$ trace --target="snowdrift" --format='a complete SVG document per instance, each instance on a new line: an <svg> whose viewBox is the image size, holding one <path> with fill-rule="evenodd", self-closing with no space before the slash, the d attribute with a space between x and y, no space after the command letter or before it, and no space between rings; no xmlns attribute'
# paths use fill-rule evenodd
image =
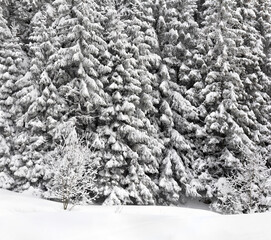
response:
<svg viewBox="0 0 271 240"><path fill-rule="evenodd" d="M271 240L271 212L262 214L240 215L225 216L208 211L196 209L169 207L145 206L115 206L111 207L103 206L76 206L70 211L64 211L61 204L36 198L28 195L15 193L4 190L0 190L0 240L198 240Z"/></svg>

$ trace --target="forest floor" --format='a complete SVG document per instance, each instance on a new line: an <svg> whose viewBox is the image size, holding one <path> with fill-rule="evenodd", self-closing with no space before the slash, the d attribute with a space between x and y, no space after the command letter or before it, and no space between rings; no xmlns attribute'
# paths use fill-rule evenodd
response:
<svg viewBox="0 0 271 240"><path fill-rule="evenodd" d="M161 207L154 206L76 206L69 211L62 210L62 204L33 197L31 194L19 194L4 190L0 190L0 239L3 240L198 240L271 240L271 212L258 214L240 215L221 215L210 211L193 208Z"/></svg>

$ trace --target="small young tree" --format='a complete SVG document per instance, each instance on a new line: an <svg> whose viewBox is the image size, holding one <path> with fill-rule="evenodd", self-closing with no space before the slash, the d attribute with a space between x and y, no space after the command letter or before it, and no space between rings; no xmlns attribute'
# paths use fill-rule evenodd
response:
<svg viewBox="0 0 271 240"><path fill-rule="evenodd" d="M241 213L245 213L264 212L270 209L271 204L270 197L271 186L268 180L270 177L270 172L265 165L266 164L261 155L261 154L256 151L253 153L247 149L243 151L247 153L243 163L239 171L230 177L222 177L218 179L213 188L216 199L211 206L214 210L223 213L228 213L232 214Z"/></svg>
<svg viewBox="0 0 271 240"><path fill-rule="evenodd" d="M246 160L243 167L243 171L233 178L235 187L238 191L238 199L242 206L242 212L245 213L264 212L269 210L271 206L270 195L271 187L269 179L270 179L270 170L266 167L266 163L261 155L258 150L255 154L248 153L246 156Z"/></svg>
<svg viewBox="0 0 271 240"><path fill-rule="evenodd" d="M96 171L93 163L89 160L91 156L91 152L88 146L83 145L82 141L78 137L76 132L74 128L73 128L66 138L63 140L63 144L57 146L54 152L51 156L53 160L53 177L51 186L49 187L50 197L56 199L60 200L63 204L64 211L65 211L70 203L74 204L83 203L90 203L94 199L95 195L95 177Z"/></svg>

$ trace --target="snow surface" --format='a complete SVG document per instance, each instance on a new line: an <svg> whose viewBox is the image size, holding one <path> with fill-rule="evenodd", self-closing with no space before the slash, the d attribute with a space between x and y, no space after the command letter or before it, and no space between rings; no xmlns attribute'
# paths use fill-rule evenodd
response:
<svg viewBox="0 0 271 240"><path fill-rule="evenodd" d="M76 206L70 211L64 211L61 204L36 198L28 194L20 194L11 192L4 190L0 190L0 239L3 240L198 240L271 240L271 230L270 226L271 218L271 212L260 214L223 216L213 212L199 209L168 207L146 206Z"/></svg>

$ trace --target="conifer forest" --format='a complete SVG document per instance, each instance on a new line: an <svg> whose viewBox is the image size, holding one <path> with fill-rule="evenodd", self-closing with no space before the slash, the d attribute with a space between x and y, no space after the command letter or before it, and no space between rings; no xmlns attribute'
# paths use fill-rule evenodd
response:
<svg viewBox="0 0 271 240"><path fill-rule="evenodd" d="M0 188L21 192L32 187L40 190L45 198L56 199L60 182L65 180L75 194L69 198L91 199L92 203L110 205L126 204L147 205L171 205L178 206L190 200L198 200L208 204L216 211L223 213L239 213L262 212L271 209L271 0L19 0L0 0Z"/></svg>

